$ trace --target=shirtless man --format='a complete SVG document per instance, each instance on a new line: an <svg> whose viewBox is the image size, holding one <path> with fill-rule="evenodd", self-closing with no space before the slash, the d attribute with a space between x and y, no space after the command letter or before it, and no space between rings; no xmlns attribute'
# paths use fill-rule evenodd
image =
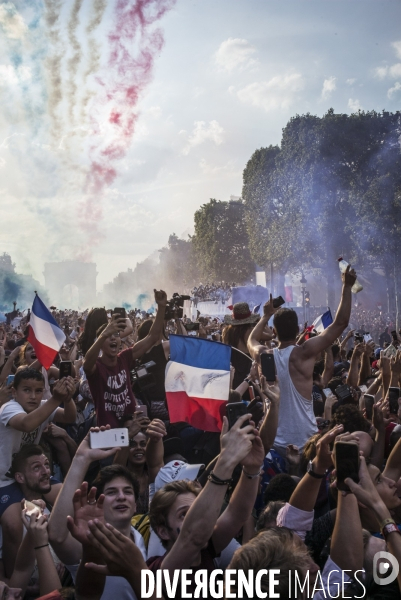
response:
<svg viewBox="0 0 401 600"><path fill-rule="evenodd" d="M316 421L313 411L312 395L313 377L313 370L317 357L337 339L348 325L351 311L351 289L356 280L356 272L349 266L342 276L343 285L340 304L333 323L319 335L306 341L300 346L295 345L299 332L297 313L293 309L281 308L277 309L273 308L272 295L264 307L264 314L253 330L248 340L248 348L251 356L260 364L260 354L267 352L273 352L275 361L276 373L281 393L280 410L277 434L274 445L274 449L284 456L287 444L294 444L301 450L308 438L317 432ZM269 320L274 315L273 321L274 331L279 342L278 348L271 350L260 344L261 335Z"/></svg>

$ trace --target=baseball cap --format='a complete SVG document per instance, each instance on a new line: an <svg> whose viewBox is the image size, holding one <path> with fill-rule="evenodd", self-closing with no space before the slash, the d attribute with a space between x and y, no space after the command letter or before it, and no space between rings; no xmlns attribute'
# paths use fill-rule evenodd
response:
<svg viewBox="0 0 401 600"><path fill-rule="evenodd" d="M182 461L175 460L168 463L161 468L158 473L155 480L155 493L165 485L172 482L187 479L194 481L197 477L200 469L206 465L200 464L194 465L186 463Z"/></svg>

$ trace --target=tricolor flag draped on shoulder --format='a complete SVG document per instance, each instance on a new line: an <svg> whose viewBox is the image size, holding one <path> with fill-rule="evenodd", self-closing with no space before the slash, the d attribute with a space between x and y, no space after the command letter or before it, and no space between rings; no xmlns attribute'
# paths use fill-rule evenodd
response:
<svg viewBox="0 0 401 600"><path fill-rule="evenodd" d="M329 308L328 311L327 311L318 317L317 318L313 323L313 329L314 329L319 333L323 332L329 325L333 323L333 319Z"/></svg>
<svg viewBox="0 0 401 600"><path fill-rule="evenodd" d="M195 427L205 431L216 432L221 430L222 424L221 410L225 405L228 399L230 382L230 365L231 347L222 343L186 336L170 335L170 361L167 365L166 370L165 387L169 413L171 422L186 422Z"/></svg>
<svg viewBox="0 0 401 600"><path fill-rule="evenodd" d="M29 326L28 340L32 345L35 351L37 358L45 369L49 369L66 338L64 333L38 295L37 294L34 300L30 317Z"/></svg>

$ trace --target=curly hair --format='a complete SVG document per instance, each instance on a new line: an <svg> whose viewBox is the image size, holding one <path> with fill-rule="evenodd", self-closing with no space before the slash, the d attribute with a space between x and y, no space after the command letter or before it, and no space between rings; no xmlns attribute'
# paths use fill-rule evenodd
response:
<svg viewBox="0 0 401 600"><path fill-rule="evenodd" d="M369 433L371 426L370 422L364 417L357 406L350 404L345 404L339 406L333 416L330 425L330 429L340 424L344 425L344 431L347 432L352 433L356 431L362 431Z"/></svg>

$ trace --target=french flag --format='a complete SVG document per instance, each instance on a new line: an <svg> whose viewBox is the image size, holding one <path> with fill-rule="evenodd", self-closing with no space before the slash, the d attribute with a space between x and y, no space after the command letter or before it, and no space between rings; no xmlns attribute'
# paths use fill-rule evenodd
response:
<svg viewBox="0 0 401 600"><path fill-rule="evenodd" d="M186 422L196 428L206 431L219 432L222 427L221 408L225 406L228 400L230 383L230 365L231 347L222 343L186 336L170 335L170 361L166 367L165 387L169 413L171 422Z"/></svg>
<svg viewBox="0 0 401 600"><path fill-rule="evenodd" d="M313 323L313 329L314 329L319 333L323 332L329 325L333 323L333 319L329 308L328 311L327 311L318 317Z"/></svg>
<svg viewBox="0 0 401 600"><path fill-rule="evenodd" d="M64 333L57 323L50 312L41 300L38 295L36 295L30 316L28 340L32 345L35 351L37 358L45 369L49 369L66 338Z"/></svg>

